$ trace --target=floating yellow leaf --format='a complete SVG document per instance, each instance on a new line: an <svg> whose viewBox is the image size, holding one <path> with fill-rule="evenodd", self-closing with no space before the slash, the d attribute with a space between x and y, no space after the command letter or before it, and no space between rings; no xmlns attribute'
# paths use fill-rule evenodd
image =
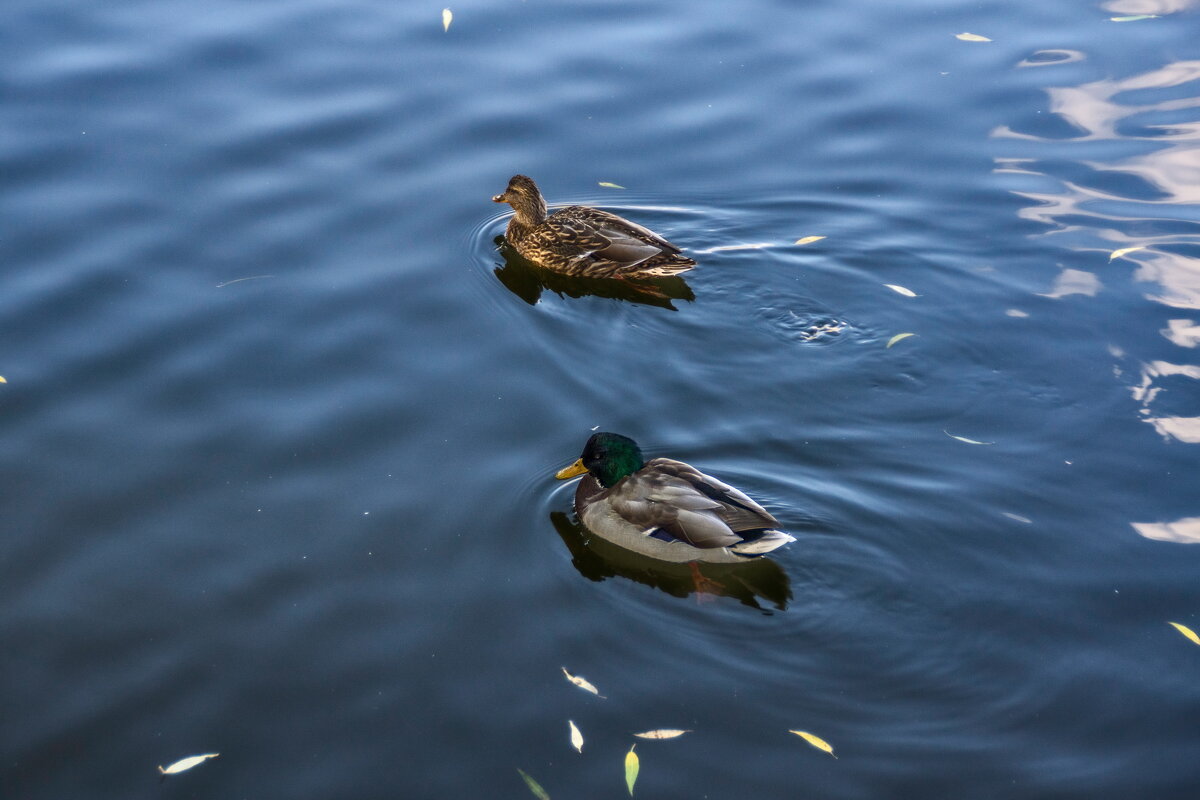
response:
<svg viewBox="0 0 1200 800"><path fill-rule="evenodd" d="M562 671L563 673L571 683L599 697L603 698L604 696L600 694L595 686L585 679L579 676L572 676L563 666Z"/></svg>
<svg viewBox="0 0 1200 800"><path fill-rule="evenodd" d="M824 236L819 236L813 235L811 236L807 236L800 239L796 240L795 245L806 245L827 238Z"/></svg>
<svg viewBox="0 0 1200 800"><path fill-rule="evenodd" d="M632 734L637 737L647 739L670 739L675 738L691 731L690 730L674 729L657 729L655 730Z"/></svg>
<svg viewBox="0 0 1200 800"><path fill-rule="evenodd" d="M833 752L833 746L821 738L809 732L796 730L790 730L788 731L802 738L814 747L828 753L836 759L837 757Z"/></svg>
<svg viewBox="0 0 1200 800"><path fill-rule="evenodd" d="M442 12L442 18L444 29L444 31L447 31L451 24L453 18L453 14L449 8L445 8Z"/></svg>
<svg viewBox="0 0 1200 800"><path fill-rule="evenodd" d="M964 32L955 35L955 38L963 41L976 42L991 42L992 40L983 36L971 33Z"/></svg>
<svg viewBox="0 0 1200 800"><path fill-rule="evenodd" d="M630 751L626 754L624 762L626 783L630 796L632 796L635 783L639 773L640 765L639 759L637 755L634 751L636 745L632 745Z"/></svg>
<svg viewBox="0 0 1200 800"><path fill-rule="evenodd" d="M532 793L540 800L551 800L549 795L536 780L519 768L517 770L525 782Z"/></svg>
<svg viewBox="0 0 1200 800"><path fill-rule="evenodd" d="M175 774L189 770L201 763L209 759L217 757L219 753L210 753L188 757L175 762L166 768L158 766L159 772L165 775L170 774Z"/></svg>
<svg viewBox="0 0 1200 800"><path fill-rule="evenodd" d="M891 337L887 343L885 349L890 348L898 342L906 338L917 335L914 333L906 332L897 334Z"/></svg>
<svg viewBox="0 0 1200 800"><path fill-rule="evenodd" d="M892 284L884 284L885 286L902 295L908 297L917 297L918 295L911 290L903 286Z"/></svg>
<svg viewBox="0 0 1200 800"><path fill-rule="evenodd" d="M1139 21L1149 19L1159 18L1160 15L1152 14L1143 14L1139 15L1111 17L1109 21L1120 22L1126 22Z"/></svg>
<svg viewBox="0 0 1200 800"><path fill-rule="evenodd" d="M1188 627L1179 623L1171 622L1169 624L1176 628L1178 631L1195 644L1200 645L1200 635Z"/></svg>
<svg viewBox="0 0 1200 800"><path fill-rule="evenodd" d="M7 383L6 379L2 376L0 376L0 384Z"/></svg>
<svg viewBox="0 0 1200 800"><path fill-rule="evenodd" d="M611 182L602 181L597 184L602 187L608 188L621 189L627 188L621 185Z"/></svg>
<svg viewBox="0 0 1200 800"><path fill-rule="evenodd" d="M977 445L991 445L995 442L987 442L975 440L960 436L950 434L945 429L944 432L949 437L965 443Z"/></svg>
<svg viewBox="0 0 1200 800"><path fill-rule="evenodd" d="M1117 259L1129 253L1145 249L1145 246L1136 246L1134 247L1123 248L1112 251L1109 258L1110 261Z"/></svg>
<svg viewBox="0 0 1200 800"><path fill-rule="evenodd" d="M577 751L581 753L584 741L580 730L572 720L568 720L570 733L570 741Z"/></svg>

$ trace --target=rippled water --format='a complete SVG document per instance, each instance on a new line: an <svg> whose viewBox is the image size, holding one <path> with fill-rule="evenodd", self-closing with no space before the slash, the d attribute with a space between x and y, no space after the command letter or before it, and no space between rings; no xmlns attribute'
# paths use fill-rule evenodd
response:
<svg viewBox="0 0 1200 800"><path fill-rule="evenodd" d="M1200 53L1195 0L1120 0L1096 4L519 2L458 5L446 31L438 7L407 3L12 3L0 28L0 220L3 527L0 543L0 796L7 797L529 797L520 768L557 798L618 797L634 731L689 728L677 741L641 741L637 797L1192 798L1200 781L1200 650L1166 623L1200 627ZM571 513L572 487L551 480L597 426L636 437L649 454L681 457L748 491L799 541L748 567L705 570L711 592L697 594L690 570L636 559L589 537ZM547 276L496 247L507 218L489 200L516 171L536 177L551 203L597 204L655 228L701 262L682 280L645 291ZM156 766L208 751L221 756L160 784ZM809 730L834 745L836 761L787 732ZM567 683L562 667L597 684L602 700ZM568 745L568 718L585 734L582 755Z"/></svg>

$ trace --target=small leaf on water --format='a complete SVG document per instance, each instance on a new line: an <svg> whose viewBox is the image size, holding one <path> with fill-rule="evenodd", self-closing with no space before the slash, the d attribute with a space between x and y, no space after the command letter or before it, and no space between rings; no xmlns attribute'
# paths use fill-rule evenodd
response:
<svg viewBox="0 0 1200 800"><path fill-rule="evenodd" d="M1139 21L1149 19L1159 18L1160 15L1152 14L1143 14L1138 15L1111 17L1109 21L1118 22L1128 22Z"/></svg>
<svg viewBox="0 0 1200 800"><path fill-rule="evenodd" d="M572 720L568 720L570 733L570 741L577 751L581 753L584 741L580 730Z"/></svg>
<svg viewBox="0 0 1200 800"><path fill-rule="evenodd" d="M1200 636L1190 628L1179 623L1171 622L1169 624L1176 628L1178 631L1195 644L1200 645Z"/></svg>
<svg viewBox="0 0 1200 800"><path fill-rule="evenodd" d="M917 297L918 295L910 289L899 285L891 284L884 284L885 286L902 295L908 297Z"/></svg>
<svg viewBox="0 0 1200 800"><path fill-rule="evenodd" d="M906 332L897 334L891 337L887 343L885 349L891 348L896 343L906 338L917 335L914 333Z"/></svg>
<svg viewBox="0 0 1200 800"><path fill-rule="evenodd" d="M562 671L563 673L571 683L599 697L604 698L604 696L600 695L596 687L584 678L572 675L563 666Z"/></svg>
<svg viewBox="0 0 1200 800"><path fill-rule="evenodd" d="M800 239L796 240L795 245L806 245L827 238L824 236L819 236L813 235L811 236L807 236Z"/></svg>
<svg viewBox="0 0 1200 800"><path fill-rule="evenodd" d="M818 749L828 753L836 759L837 757L833 752L833 746L821 738L815 735L805 731L793 730L788 731L806 740L809 744Z"/></svg>
<svg viewBox="0 0 1200 800"><path fill-rule="evenodd" d="M449 8L445 8L442 12L442 18L444 29L444 31L447 31L451 24L453 18L453 14Z"/></svg>
<svg viewBox="0 0 1200 800"><path fill-rule="evenodd" d="M976 42L991 42L992 40L983 36L971 33L964 32L955 35L955 38L963 41Z"/></svg>
<svg viewBox="0 0 1200 800"><path fill-rule="evenodd" d="M1010 512L1002 512L1002 515L1015 521L1026 524L1031 524L1032 520L1026 517Z"/></svg>
<svg viewBox="0 0 1200 800"><path fill-rule="evenodd" d="M5 383L7 383L6 379L2 376L0 376L0 384Z"/></svg>
<svg viewBox="0 0 1200 800"><path fill-rule="evenodd" d="M947 430L942 431L949 437L965 443L977 445L993 445L995 442L987 442L975 440L960 436L949 434Z"/></svg>
<svg viewBox="0 0 1200 800"><path fill-rule="evenodd" d="M209 759L217 757L219 753L210 753L188 757L175 762L166 768L158 766L159 772L165 775L170 774L175 774L189 770L201 763Z"/></svg>
<svg viewBox="0 0 1200 800"><path fill-rule="evenodd" d="M611 182L602 181L597 184L602 187L608 188L621 189L627 188L621 185Z"/></svg>
<svg viewBox="0 0 1200 800"><path fill-rule="evenodd" d="M1110 261L1117 259L1129 253L1145 249L1145 246L1135 246L1133 247L1123 248L1112 251L1109 258Z"/></svg>
<svg viewBox="0 0 1200 800"><path fill-rule="evenodd" d="M692 731L679 729L657 729L655 730L632 734L637 737L647 739L672 739Z"/></svg>
<svg viewBox="0 0 1200 800"><path fill-rule="evenodd" d="M634 751L636 745L632 745L630 750L625 757L625 775L628 792L632 796L635 783L639 773L640 765L639 758Z"/></svg>
<svg viewBox="0 0 1200 800"><path fill-rule="evenodd" d="M549 795L536 780L519 768L517 770L525 782L532 793L540 800L551 800Z"/></svg>

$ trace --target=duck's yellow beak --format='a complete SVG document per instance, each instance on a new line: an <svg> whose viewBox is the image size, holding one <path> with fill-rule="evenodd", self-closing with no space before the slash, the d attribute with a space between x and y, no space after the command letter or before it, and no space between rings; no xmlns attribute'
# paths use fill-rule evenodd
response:
<svg viewBox="0 0 1200 800"><path fill-rule="evenodd" d="M582 457L573 464L559 471L555 474L555 478L559 480L566 480L583 474L587 472L587 468L583 464Z"/></svg>

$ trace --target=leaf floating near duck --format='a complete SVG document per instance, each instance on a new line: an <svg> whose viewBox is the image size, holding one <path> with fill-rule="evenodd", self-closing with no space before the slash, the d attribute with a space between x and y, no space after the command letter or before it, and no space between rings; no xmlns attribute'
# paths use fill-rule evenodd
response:
<svg viewBox="0 0 1200 800"><path fill-rule="evenodd" d="M180 773L191 769L201 763L209 759L217 757L219 752L188 757L175 762L167 767L158 766L159 772L164 775L168 775Z"/></svg>
<svg viewBox="0 0 1200 800"><path fill-rule="evenodd" d="M885 349L889 349L898 342L906 338L917 335L914 333L906 332L897 334L891 337L887 343Z"/></svg>
<svg viewBox="0 0 1200 800"><path fill-rule="evenodd" d="M446 32L450 26L453 19L453 15L449 7L442 10L442 18L444 29Z"/></svg>
<svg viewBox="0 0 1200 800"><path fill-rule="evenodd" d="M663 740L676 738L686 733L692 732L690 730L676 729L658 729L634 734L634 736L645 739Z"/></svg>
<svg viewBox="0 0 1200 800"><path fill-rule="evenodd" d="M1112 251L1109 257L1109 261L1111 261L1124 256L1132 252L1144 250L1145 246L1136 246L1132 247L1123 248Z"/></svg>
<svg viewBox="0 0 1200 800"><path fill-rule="evenodd" d="M605 188L622 189L626 189L626 187L620 185L612 182L600 181L598 185Z"/></svg>
<svg viewBox="0 0 1200 800"><path fill-rule="evenodd" d="M626 754L624 765L626 782L629 795L632 796L634 787L640 770L640 763L639 758L634 751L636 745L632 745L630 751Z"/></svg>
<svg viewBox="0 0 1200 800"><path fill-rule="evenodd" d="M955 38L963 41L976 42L991 42L991 39L980 35L964 32L955 35Z"/></svg>
<svg viewBox="0 0 1200 800"><path fill-rule="evenodd" d="M944 429L944 433L951 438L968 444L979 445L991 445L996 444L993 442L986 442L972 439L965 437L950 434Z"/></svg>
<svg viewBox="0 0 1200 800"><path fill-rule="evenodd" d="M807 236L799 239L794 242L795 245L806 245L825 239L825 236L811 235L813 236Z"/></svg>
<svg viewBox="0 0 1200 800"><path fill-rule="evenodd" d="M1187 626L1174 622L1169 622L1169 624L1178 630L1183 635L1195 644L1200 645L1200 635Z"/></svg>
<svg viewBox="0 0 1200 800"><path fill-rule="evenodd" d="M563 666L562 672L570 682L576 686L601 698L606 699L603 695L600 695L597 688L583 677L572 675Z"/></svg>
<svg viewBox="0 0 1200 800"><path fill-rule="evenodd" d="M570 735L570 741L572 745L578 752L582 753L582 749L584 742L582 734L580 730L572 720L568 720Z"/></svg>
<svg viewBox="0 0 1200 800"><path fill-rule="evenodd" d="M815 748L828 753L836 759L838 758L833 751L833 747L828 742L816 735L805 731L795 730L789 730L789 732L801 737Z"/></svg>
<svg viewBox="0 0 1200 800"><path fill-rule="evenodd" d="M550 796L536 780L519 768L518 772L534 796L542 800L551 800Z"/></svg>
<svg viewBox="0 0 1200 800"><path fill-rule="evenodd" d="M892 284L883 284L888 288L906 297L915 297L919 296L915 292L903 286Z"/></svg>

